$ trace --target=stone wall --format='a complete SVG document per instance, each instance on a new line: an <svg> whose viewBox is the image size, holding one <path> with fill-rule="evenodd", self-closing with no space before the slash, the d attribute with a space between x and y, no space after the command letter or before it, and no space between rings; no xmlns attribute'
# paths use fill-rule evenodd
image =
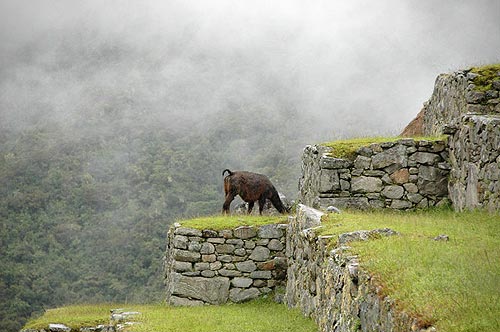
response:
<svg viewBox="0 0 500 332"><path fill-rule="evenodd" d="M390 298L379 295L377 289L369 275L358 268L358 258L348 251L348 245L349 241L365 240L369 238L371 234L376 233L382 236L389 236L397 234L389 229L384 229L369 231L359 231L338 236L338 245L332 249L328 249L328 244L331 240L331 236L317 236L317 231L321 224L321 217L323 213L303 205L299 205L296 218L291 216L287 231L287 256L289 263L285 300L288 306L300 308L305 315L311 317L317 322L320 331L326 332L375 331L434 331L433 327L422 327L417 319L395 309L394 303Z"/></svg>
<svg viewBox="0 0 500 332"><path fill-rule="evenodd" d="M481 78L480 74L468 70L439 75L436 81L433 94L425 106L424 119L424 130L426 134L449 134L448 147L450 158L451 171L449 181L449 197L455 209L460 211L464 209L484 208L490 211L500 210L500 123L500 71L482 80L483 91L478 91L476 84Z"/></svg>
<svg viewBox="0 0 500 332"><path fill-rule="evenodd" d="M443 131L443 127L447 125L459 122L463 115L468 113L485 115L488 114L500 115L499 93L500 89L500 74L490 82L491 88L485 91L478 91L475 82L479 75L468 70L463 71L459 71L449 74L442 74L437 77L432 95L428 102L424 104L424 135L440 135Z"/></svg>
<svg viewBox="0 0 500 332"><path fill-rule="evenodd" d="M490 211L500 210L500 116L464 115L454 130L449 140L450 162L452 169L449 184L449 195L456 210L484 208Z"/></svg>
<svg viewBox="0 0 500 332"><path fill-rule="evenodd" d="M284 287L285 283L287 265L285 255L285 233L286 225L280 224L272 224L259 227L242 226L232 230L215 231L210 229L202 230L186 228L176 224L169 229L165 261L165 279L167 294L167 303L174 305L187 305L220 304L228 302L241 302L252 299L269 292L280 286Z"/></svg>
<svg viewBox="0 0 500 332"><path fill-rule="evenodd" d="M330 155L331 149L320 145L305 147L302 159L302 176L299 184L300 194L300 202L315 208L325 208L331 205L340 208L353 208L357 209L378 208L389 208L402 210L440 205L448 201L447 179L450 167L447 161L446 141L432 141L408 139L401 139L395 142L373 144L358 149L353 161L335 158Z"/></svg>

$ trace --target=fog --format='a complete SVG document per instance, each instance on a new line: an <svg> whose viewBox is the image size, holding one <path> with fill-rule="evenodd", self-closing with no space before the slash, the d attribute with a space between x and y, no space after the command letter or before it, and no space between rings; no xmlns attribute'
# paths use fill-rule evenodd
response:
<svg viewBox="0 0 500 332"><path fill-rule="evenodd" d="M303 144L356 135L397 134L415 116L432 93L435 78L439 73L500 61L500 1L480 1L317 1L134 1L1 0L0 5L0 127L14 132L45 121L78 122L83 115L109 113L119 118L131 113L137 118L152 118L178 130L188 128L203 131L216 123L221 124L227 116L249 116L252 122L276 121L286 123L292 116L295 120L294 129Z"/></svg>

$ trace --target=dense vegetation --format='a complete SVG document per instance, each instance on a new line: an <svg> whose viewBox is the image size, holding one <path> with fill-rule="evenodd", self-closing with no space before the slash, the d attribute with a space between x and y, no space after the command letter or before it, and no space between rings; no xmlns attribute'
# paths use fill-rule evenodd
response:
<svg viewBox="0 0 500 332"><path fill-rule="evenodd" d="M497 331L500 327L500 321L498 315L500 308L498 289L500 282L500 240L498 236L500 229L500 215L477 211L459 213L445 209L406 213L385 211L381 212L355 212L338 215L330 214L325 220L322 232L326 234L338 234L350 231L364 229L368 230L387 227L397 231L400 235L369 241L352 243L353 250L360 255L361 265L372 274L382 293L394 299L401 310L419 317L423 325L432 324L440 331ZM448 235L449 241L438 241L432 240L439 235Z"/></svg>
<svg viewBox="0 0 500 332"><path fill-rule="evenodd" d="M245 142L262 146L257 154L235 161L235 149L227 146L240 132L235 133L222 127L213 127L210 132L198 132L180 133L156 123L112 116L71 127L47 123L14 133L3 132L0 143L0 292L0 331L14 331L20 328L27 318L43 309L70 303L123 302L142 302L159 301L163 296L161 267L166 230L173 221L193 216L219 213L223 200L221 170L227 167L234 169L245 168L267 173L279 189L291 197L294 193L298 153L287 152L273 131L261 127L259 135L249 132ZM242 119L234 118L231 124L242 131L252 128Z"/></svg>

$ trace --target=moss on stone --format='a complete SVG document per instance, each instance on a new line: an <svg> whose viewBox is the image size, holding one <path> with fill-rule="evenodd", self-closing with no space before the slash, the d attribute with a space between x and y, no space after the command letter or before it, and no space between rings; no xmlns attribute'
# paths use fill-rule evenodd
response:
<svg viewBox="0 0 500 332"><path fill-rule="evenodd" d="M476 89L474 90L484 92L492 89L492 82L497 79L500 79L499 73L500 71L500 64L493 64L481 67L472 67L471 72L480 75L473 79L474 84Z"/></svg>
<svg viewBox="0 0 500 332"><path fill-rule="evenodd" d="M437 136L405 138L397 136L398 137L369 137L357 138L345 140L341 140L330 142L326 142L320 145L325 146L330 148L333 150L328 154L332 157L344 159L354 160L356 156L356 151L362 147L367 147L374 143L379 144L392 142L396 142L402 140L412 139L416 141L420 141L424 140L431 141L435 141L444 140L446 136L440 135L442 136Z"/></svg>

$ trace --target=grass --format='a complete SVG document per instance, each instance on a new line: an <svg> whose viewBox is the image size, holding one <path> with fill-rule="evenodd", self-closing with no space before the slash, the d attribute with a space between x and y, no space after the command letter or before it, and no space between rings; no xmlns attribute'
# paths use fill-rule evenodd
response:
<svg viewBox="0 0 500 332"><path fill-rule="evenodd" d="M329 147L333 150L330 155L337 158L353 160L356 156L356 152L360 147L368 146L373 143L381 144L387 142L396 142L405 138L401 137L364 137L362 138L357 138L345 140L339 140L331 142L326 142L321 144L321 145ZM418 137L412 138L417 141L420 140L436 141L445 139L445 136L432 136L428 137Z"/></svg>
<svg viewBox="0 0 500 332"><path fill-rule="evenodd" d="M471 72L481 75L472 80L476 86L474 90L484 92L492 89L492 81L496 79L500 79L500 76L498 76L498 72L500 72L500 63L498 64L494 64L481 67L475 67L471 69Z"/></svg>
<svg viewBox="0 0 500 332"><path fill-rule="evenodd" d="M219 230L232 229L241 226L260 226L270 224L287 223L287 216L263 216L241 215L237 215L225 216L222 215L218 216L201 217L187 220L179 221L182 226L185 227L203 230L204 229Z"/></svg>
<svg viewBox="0 0 500 332"><path fill-rule="evenodd" d="M393 212L351 212L338 215L329 215L324 222L323 234L338 234L355 230L389 227L401 233L401 235L371 241L352 243L352 250L360 256L361 266L372 274L384 293L395 300L400 309L420 318L423 323L433 324L439 331L500 331L500 215L494 215L483 212L469 212L457 213L447 210L437 210L428 212L401 213ZM441 234L447 234L451 240L445 242L432 239Z"/></svg>
<svg viewBox="0 0 500 332"><path fill-rule="evenodd" d="M100 324L108 324L110 316L110 309L121 308L121 305L105 304L96 304L94 305L76 305L47 310L41 317L28 321L24 328L37 329L47 329L48 325L52 323L57 324L64 324L71 327L77 331L80 327L92 326L96 326Z"/></svg>
<svg viewBox="0 0 500 332"><path fill-rule="evenodd" d="M140 323L128 328L128 332L151 332L155 331L170 332L183 332L187 331L194 332L200 331L235 332L266 332L295 331L299 332L317 331L317 325L310 319L306 318L296 309L289 310L285 305L276 303L268 299L260 299L242 304L229 304L218 306L184 307L171 307L163 305L147 305L125 306L126 310L141 312L137 319ZM67 314L76 315L81 315L80 310L87 310L85 306L72 306L53 310L49 315L49 310L42 318L43 322L34 321L31 326L42 327L46 328L51 318L74 328ZM115 307L107 306L107 319L109 316L109 310ZM101 319L101 314L96 312L96 320Z"/></svg>

